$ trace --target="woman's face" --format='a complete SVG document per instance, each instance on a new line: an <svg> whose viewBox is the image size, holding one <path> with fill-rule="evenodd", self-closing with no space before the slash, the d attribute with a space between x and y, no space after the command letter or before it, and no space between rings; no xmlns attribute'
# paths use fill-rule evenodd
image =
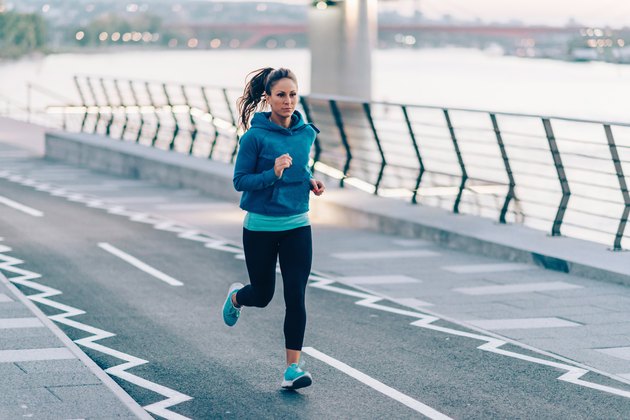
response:
<svg viewBox="0 0 630 420"><path fill-rule="evenodd" d="M276 82L271 89L271 95L266 98L268 104L270 105L272 113L279 117L288 118L292 115L296 107L298 99L296 82L288 78L283 78Z"/></svg>

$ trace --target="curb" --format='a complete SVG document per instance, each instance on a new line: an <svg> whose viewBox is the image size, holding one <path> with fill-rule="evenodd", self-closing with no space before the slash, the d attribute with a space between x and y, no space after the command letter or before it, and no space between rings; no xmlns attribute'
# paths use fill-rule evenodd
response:
<svg viewBox="0 0 630 420"><path fill-rule="evenodd" d="M66 347L108 388L112 391L117 398L135 415L139 418L149 420L153 418L134 400L102 369L85 353L52 321L32 302L5 276L0 271L0 279L20 302L26 306Z"/></svg>

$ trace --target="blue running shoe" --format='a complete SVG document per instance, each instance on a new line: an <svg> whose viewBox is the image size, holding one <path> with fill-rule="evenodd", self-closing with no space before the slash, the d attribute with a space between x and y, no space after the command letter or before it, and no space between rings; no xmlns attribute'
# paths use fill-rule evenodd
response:
<svg viewBox="0 0 630 420"><path fill-rule="evenodd" d="M312 378L310 373L302 370L301 364L292 363L285 371L283 380L281 386L286 389L294 390L310 386L312 383Z"/></svg>
<svg viewBox="0 0 630 420"><path fill-rule="evenodd" d="M232 295L240 290L244 285L238 282L232 284L229 288L228 292L227 297L224 304L222 313L223 315L223 319L226 325L231 326L235 325L239 317L241 312L241 308L237 308L233 305L232 300Z"/></svg>

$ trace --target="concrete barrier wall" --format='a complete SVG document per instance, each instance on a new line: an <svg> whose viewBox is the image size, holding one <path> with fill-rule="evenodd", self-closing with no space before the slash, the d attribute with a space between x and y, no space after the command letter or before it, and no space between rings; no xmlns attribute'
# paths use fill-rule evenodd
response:
<svg viewBox="0 0 630 420"><path fill-rule="evenodd" d="M440 209L374 196L357 190L334 188L330 182L326 194L311 201L311 213L313 221L369 229L384 233L429 240L450 248L509 261L532 263L546 268L613 283L630 285L630 252L611 252L605 245L564 237L550 237L544 232L517 225L502 225L491 220L475 216L454 214ZM117 141L101 136L85 134L47 133L46 138L46 158L126 177L144 179L173 187L194 189L233 202L238 202L240 195L232 188L233 165L161 150L133 143Z"/></svg>
<svg viewBox="0 0 630 420"><path fill-rule="evenodd" d="M228 164L161 150L129 142L116 141L102 136L86 134L46 133L46 158L126 177L150 180L168 186L180 188L192 188L228 200L238 201L240 196L234 189L232 183L233 166Z"/></svg>

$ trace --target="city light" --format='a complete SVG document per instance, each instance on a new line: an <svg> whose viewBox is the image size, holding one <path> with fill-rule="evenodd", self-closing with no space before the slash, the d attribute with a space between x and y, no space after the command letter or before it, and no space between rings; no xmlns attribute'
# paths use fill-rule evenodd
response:
<svg viewBox="0 0 630 420"><path fill-rule="evenodd" d="M190 48L198 48L196 47L200 44L199 43L198 39L194 38L192 38L188 40L187 46Z"/></svg>
<svg viewBox="0 0 630 420"><path fill-rule="evenodd" d="M99 35L99 39L102 43L103 42L107 40L109 36L107 32L101 32Z"/></svg>
<svg viewBox="0 0 630 420"><path fill-rule="evenodd" d="M76 40L80 41L85 38L85 33L82 31L78 31L75 36Z"/></svg>
<svg viewBox="0 0 630 420"><path fill-rule="evenodd" d="M118 32L114 32L113 34L112 32L111 39L114 43L115 42L119 41L121 37L121 34Z"/></svg>
<svg viewBox="0 0 630 420"><path fill-rule="evenodd" d="M144 32L142 35L142 40L147 43L152 41L153 37L151 33L149 32Z"/></svg>
<svg viewBox="0 0 630 420"><path fill-rule="evenodd" d="M130 3L132 4L128 4L126 7L127 12L134 13L138 11L139 9L139 5L134 3Z"/></svg>
<svg viewBox="0 0 630 420"><path fill-rule="evenodd" d="M132 34L128 32L124 34L123 33L122 40L123 42L127 42L131 41L132 37Z"/></svg>
<svg viewBox="0 0 630 420"><path fill-rule="evenodd" d="M221 40L217 38L213 39L212 39L210 43L211 48L216 49L214 48L219 48L221 45Z"/></svg>
<svg viewBox="0 0 630 420"><path fill-rule="evenodd" d="M324 1L318 1L316 4L316 8L320 10L323 10L327 9L328 6L326 2Z"/></svg>
<svg viewBox="0 0 630 420"><path fill-rule="evenodd" d="M50 11L50 5L48 4L44 4L42 7L42 13L46 13Z"/></svg>
<svg viewBox="0 0 630 420"><path fill-rule="evenodd" d="M134 42L138 42L142 40L142 33L138 32L133 32L132 35L132 39Z"/></svg>

